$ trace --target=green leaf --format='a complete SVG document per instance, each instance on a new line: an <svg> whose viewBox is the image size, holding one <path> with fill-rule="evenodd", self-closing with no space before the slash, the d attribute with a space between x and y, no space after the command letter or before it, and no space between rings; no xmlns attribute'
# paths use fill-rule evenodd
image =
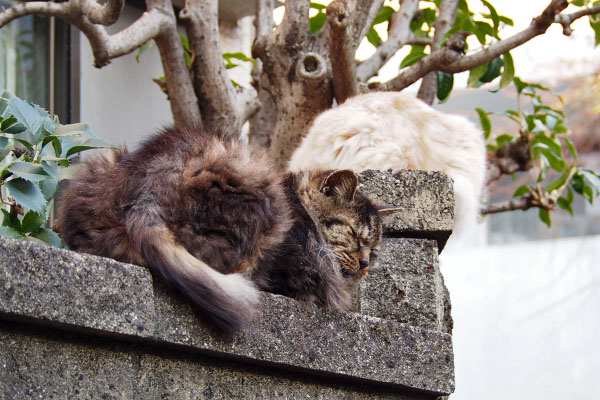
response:
<svg viewBox="0 0 600 400"><path fill-rule="evenodd" d="M568 211L573 217L574 214L571 203L567 202L569 201L563 197L559 197L557 201L557 203L561 209Z"/></svg>
<svg viewBox="0 0 600 400"><path fill-rule="evenodd" d="M485 139L488 139L491 133L491 129L492 127L490 119L487 112L480 108L476 108L476 110L479 116L481 126L483 130Z"/></svg>
<svg viewBox="0 0 600 400"><path fill-rule="evenodd" d="M562 158L562 149L560 143L547 136L543 133L540 133L533 138L532 143L534 145L537 143L542 143L551 148L554 153L558 156Z"/></svg>
<svg viewBox="0 0 600 400"><path fill-rule="evenodd" d="M571 171L572 170L568 169L557 179L546 185L545 190L550 193L555 190L563 186L569 177L569 175Z"/></svg>
<svg viewBox="0 0 600 400"><path fill-rule="evenodd" d="M425 46L419 45L412 45L411 51L402 61L399 68L401 69L412 65L419 61L422 58L427 55L425 52Z"/></svg>
<svg viewBox="0 0 600 400"><path fill-rule="evenodd" d="M31 236L41 240L46 243L55 247L61 248L63 247L63 243L61 239L57 233L47 228L42 228L37 231L31 234Z"/></svg>
<svg viewBox="0 0 600 400"><path fill-rule="evenodd" d="M549 229L551 226L551 221L550 216L548 210L544 208L540 208L539 211L539 219L547 225Z"/></svg>
<svg viewBox="0 0 600 400"><path fill-rule="evenodd" d="M94 136L93 132L91 131L88 123L73 123L75 124L60 125L55 129L54 136L60 137L63 136L74 136L87 135Z"/></svg>
<svg viewBox="0 0 600 400"><path fill-rule="evenodd" d="M510 142L514 139L514 137L508 134L502 134L495 138L495 140L497 144L497 148L500 149L505 143Z"/></svg>
<svg viewBox="0 0 600 400"><path fill-rule="evenodd" d="M479 41L482 45L486 43L486 36L496 37L494 30L491 25L486 22L480 21L474 21L474 27L473 32L476 36Z"/></svg>
<svg viewBox="0 0 600 400"><path fill-rule="evenodd" d="M510 52L506 52L503 56L504 62L503 69L499 86L500 90L504 88L513 82L514 74L515 73L513 60Z"/></svg>
<svg viewBox="0 0 600 400"><path fill-rule="evenodd" d="M80 164L76 164L67 167L63 167L59 169L59 179L60 181L65 180L70 180L74 178L77 174L80 168Z"/></svg>
<svg viewBox="0 0 600 400"><path fill-rule="evenodd" d="M135 57L137 63L138 62L139 64L140 60L140 57L146 50L155 45L155 44L154 40L150 40L145 43L139 48L137 53Z"/></svg>
<svg viewBox="0 0 600 400"><path fill-rule="evenodd" d="M486 70L483 74L478 80L485 83L490 82L500 75L504 64L503 57L499 56L487 64Z"/></svg>
<svg viewBox="0 0 600 400"><path fill-rule="evenodd" d="M314 17L310 18L310 29L312 34L315 34L319 32L326 22L327 18L325 13L323 12L318 12Z"/></svg>
<svg viewBox="0 0 600 400"><path fill-rule="evenodd" d="M382 40L378 33L377 32L373 27L371 27L366 36L367 40L374 46L377 47L381 44Z"/></svg>
<svg viewBox="0 0 600 400"><path fill-rule="evenodd" d="M2 226L10 227L11 228L18 232L21 232L22 228L21 227L21 222L17 214L12 214L6 210L5 209L1 209L3 216Z"/></svg>
<svg viewBox="0 0 600 400"><path fill-rule="evenodd" d="M483 64L470 70L469 77L468 76L467 86L469 87L473 87L477 84L479 84L479 80L480 78L485 72L487 68L487 64Z"/></svg>
<svg viewBox="0 0 600 400"><path fill-rule="evenodd" d="M576 6L582 7L589 1L587 0L571 0L570 3Z"/></svg>
<svg viewBox="0 0 600 400"><path fill-rule="evenodd" d="M13 134L17 134L25 130L25 127L20 123L18 121L13 115L11 115L1 121L0 126L0 132L5 133Z"/></svg>
<svg viewBox="0 0 600 400"><path fill-rule="evenodd" d="M529 189L528 185L523 185L519 187L518 187L516 191L514 192L513 197L520 197L524 195L529 193Z"/></svg>
<svg viewBox="0 0 600 400"><path fill-rule="evenodd" d="M321 11L326 9L326 6L322 4L313 2L310 3L310 8L312 8Z"/></svg>
<svg viewBox="0 0 600 400"><path fill-rule="evenodd" d="M565 161L558 156L552 151L546 147L542 147L539 145L535 145L535 146L548 162L551 167L558 172L563 172L567 169L567 165Z"/></svg>
<svg viewBox="0 0 600 400"><path fill-rule="evenodd" d="M600 44L600 19L593 15L589 15L589 23L595 34L595 46L599 46L597 45Z"/></svg>
<svg viewBox="0 0 600 400"><path fill-rule="evenodd" d="M39 133L43 124L43 120L33 106L27 102L19 98L15 97L8 102L8 108L20 123L36 137Z"/></svg>
<svg viewBox="0 0 600 400"><path fill-rule="evenodd" d="M90 138L75 146L69 148L64 156L68 158L68 157L86 150L104 148L115 148L117 147L108 142L98 138Z"/></svg>
<svg viewBox="0 0 600 400"><path fill-rule="evenodd" d="M23 218L22 223L22 232L28 233L36 231L45 223L45 219L43 215L31 210L29 210Z"/></svg>
<svg viewBox="0 0 600 400"><path fill-rule="evenodd" d="M58 188L58 184L59 180L56 178L52 178L39 182L39 186L46 201L50 201L56 194Z"/></svg>
<svg viewBox="0 0 600 400"><path fill-rule="evenodd" d="M437 96L438 100L442 103L448 99L453 87L454 79L454 75L450 73L446 73L441 71L436 71L437 77Z"/></svg>
<svg viewBox="0 0 600 400"><path fill-rule="evenodd" d="M245 62L249 62L253 64L255 66L259 65L258 64L256 60L245 55L244 53L240 52L236 52L234 53L223 53L222 56L225 60L229 61L232 59L236 59Z"/></svg>
<svg viewBox="0 0 600 400"><path fill-rule="evenodd" d="M0 236L8 238L20 238L21 234L19 232L12 228L7 226L1 226L0 229Z"/></svg>
<svg viewBox="0 0 600 400"><path fill-rule="evenodd" d="M376 25L390 20L395 11L392 7L387 6L383 6L379 11L377 15L374 20L373 25Z"/></svg>
<svg viewBox="0 0 600 400"><path fill-rule="evenodd" d="M43 215L47 203L40 189L36 185L29 181L20 178L16 178L4 183L10 195L14 198L17 203L26 208L37 212Z"/></svg>
<svg viewBox="0 0 600 400"><path fill-rule="evenodd" d="M492 20L494 24L494 32L497 32L498 30L499 25L500 21L499 16L497 12L493 6L487 1L485 0L481 0L484 5L485 6L489 9L490 13L490 17Z"/></svg>
<svg viewBox="0 0 600 400"><path fill-rule="evenodd" d="M9 171L13 173L13 175L24 179L36 183L49 178L49 176L39 164L28 162L17 161L9 167Z"/></svg>
<svg viewBox="0 0 600 400"><path fill-rule="evenodd" d="M499 21L503 23L510 26L514 26L514 22L512 19L505 16L499 15Z"/></svg>

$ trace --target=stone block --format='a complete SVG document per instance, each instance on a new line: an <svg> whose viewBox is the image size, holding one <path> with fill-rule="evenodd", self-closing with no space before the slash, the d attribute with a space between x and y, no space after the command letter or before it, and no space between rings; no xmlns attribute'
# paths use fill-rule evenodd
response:
<svg viewBox="0 0 600 400"><path fill-rule="evenodd" d="M450 315L450 300L439 269L438 254L436 242L431 240L419 239L388 238L383 240L382 247L379 254L377 267L371 270L367 279L361 280L360 295L360 313L407 324L431 330L452 333L452 321Z"/></svg>
<svg viewBox="0 0 600 400"><path fill-rule="evenodd" d="M387 222L384 227L387 235L395 237L411 237L437 240L438 250L441 252L453 229L454 207L454 201L452 180L442 173L416 170L382 171L369 170L359 173L359 189L375 201L387 205L399 206L403 209Z"/></svg>
<svg viewBox="0 0 600 400"><path fill-rule="evenodd" d="M381 318L347 312L331 312L281 296L263 293L260 316L243 332L230 336L217 333L194 312L187 302L159 281L154 282L149 271L141 267L12 239L0 239L0 318L77 331L84 331L103 336L118 336L133 342L152 343L159 347L186 349L182 353L209 355L227 360L238 360L251 364L321 376L326 375L376 385L382 385L442 395L454 391L452 343L450 334Z"/></svg>

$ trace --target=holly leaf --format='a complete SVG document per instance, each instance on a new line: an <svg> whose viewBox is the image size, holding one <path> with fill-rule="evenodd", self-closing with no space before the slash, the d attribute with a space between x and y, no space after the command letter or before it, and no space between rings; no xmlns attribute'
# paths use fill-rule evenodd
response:
<svg viewBox="0 0 600 400"><path fill-rule="evenodd" d="M47 203L41 191L38 186L31 182L20 178L16 178L4 183L10 195L14 198L17 203L26 208L37 212L44 215L46 205Z"/></svg>

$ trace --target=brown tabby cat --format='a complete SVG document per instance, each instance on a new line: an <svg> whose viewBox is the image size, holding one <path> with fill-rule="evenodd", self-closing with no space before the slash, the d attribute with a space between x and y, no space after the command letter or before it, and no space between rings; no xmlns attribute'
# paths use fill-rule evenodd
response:
<svg viewBox="0 0 600 400"><path fill-rule="evenodd" d="M249 148L238 141L223 140L219 134L173 128L165 130L148 141L137 152L115 151L91 159L85 163L77 178L70 183L62 198L58 224L61 236L71 249L150 267L185 295L218 326L229 331L241 328L255 313L258 297L257 288L316 303L332 309L346 309L349 305L351 287L364 276L375 260L382 233L380 215L390 210L377 207L357 190L357 176L349 170L278 173L265 154L253 154Z"/></svg>

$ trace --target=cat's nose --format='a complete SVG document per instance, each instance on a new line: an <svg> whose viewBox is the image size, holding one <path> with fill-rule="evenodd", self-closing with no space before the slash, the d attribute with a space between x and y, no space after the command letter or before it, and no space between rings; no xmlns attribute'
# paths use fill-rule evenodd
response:
<svg viewBox="0 0 600 400"><path fill-rule="evenodd" d="M369 263L369 259L362 259L359 261L359 265L360 269L364 269L364 268L368 267Z"/></svg>

